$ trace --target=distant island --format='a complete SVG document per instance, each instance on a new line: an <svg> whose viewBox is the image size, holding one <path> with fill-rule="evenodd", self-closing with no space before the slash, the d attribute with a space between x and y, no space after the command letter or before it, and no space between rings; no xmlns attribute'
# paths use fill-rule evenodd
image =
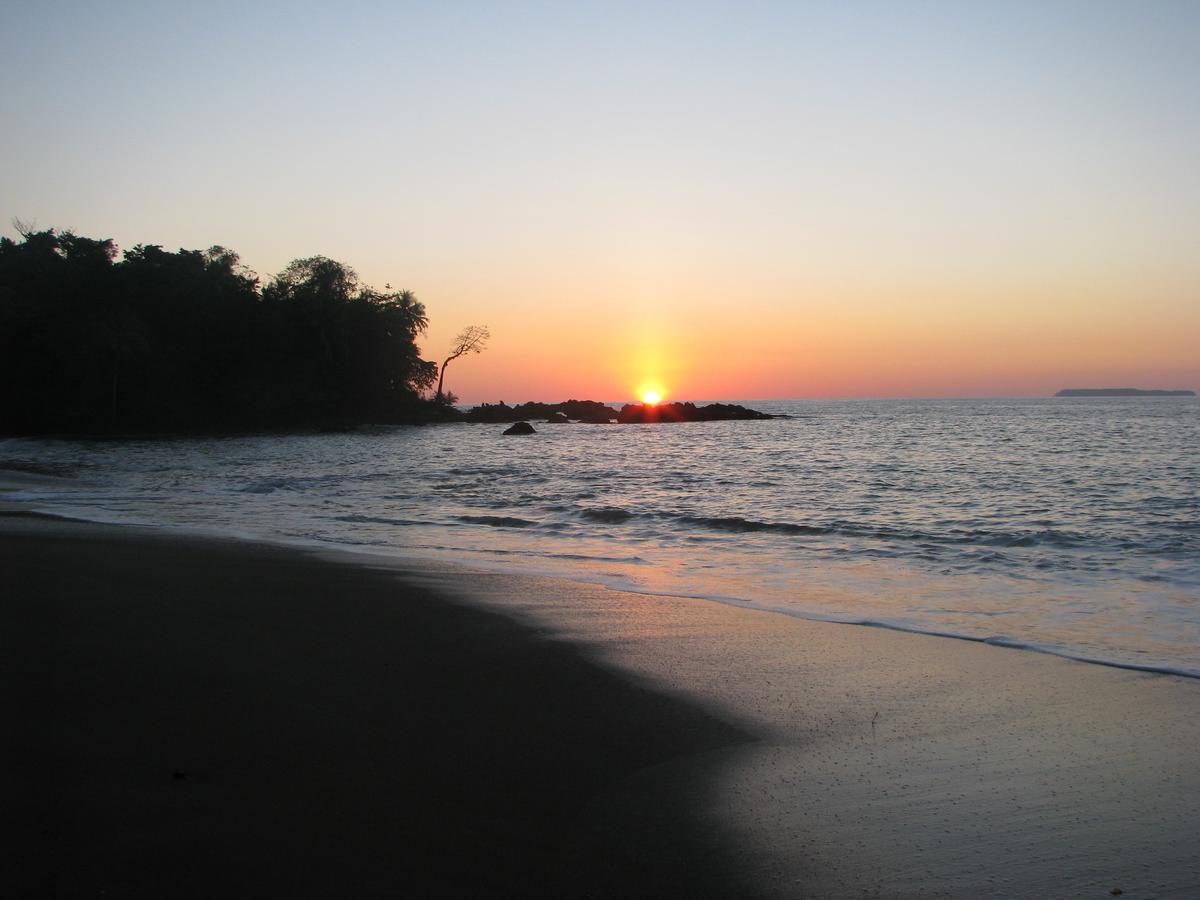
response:
<svg viewBox="0 0 1200 900"><path fill-rule="evenodd" d="M715 403L701 406L688 402L679 402L652 404L626 404L619 410L596 401L574 399L554 404L531 402L510 406L502 402L491 404L485 403L464 412L459 417L461 421L479 423L507 423L539 420L548 424L567 424L572 422L590 424L633 424L663 422L690 422L740 420L761 420L788 417L765 413L734 404Z"/></svg>
<svg viewBox="0 0 1200 900"><path fill-rule="evenodd" d="M1196 392L1192 390L1166 390L1158 389L1148 390L1133 388L1078 388L1076 389L1064 389L1057 392L1055 397L1136 397L1159 396L1196 396Z"/></svg>

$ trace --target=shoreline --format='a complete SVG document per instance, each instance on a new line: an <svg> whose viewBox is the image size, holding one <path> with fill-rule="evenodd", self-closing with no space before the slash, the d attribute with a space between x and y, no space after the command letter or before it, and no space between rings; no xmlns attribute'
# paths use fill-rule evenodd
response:
<svg viewBox="0 0 1200 900"><path fill-rule="evenodd" d="M141 529L158 532L181 539L230 540L316 555L334 562L391 567L401 571L457 571L463 578L475 575L527 576L555 579L571 584L598 586L620 593L629 593L654 598L671 598L718 604L745 611L777 615L802 621L859 627L977 644L1044 655L1071 662L1156 675L1175 677L1200 683L1200 672L1166 665L1146 664L1086 655L1045 645L1002 636L979 636L956 632L927 629L864 618L841 618L836 615L774 606L740 597L651 590L620 583L600 576L586 577L556 570L540 569L528 563L511 566L490 566L457 560L452 562L414 553L386 553L370 547L360 548L312 540L277 538L249 532L232 533L215 528L97 519L31 509L5 500L0 486L0 517L24 517L103 527Z"/></svg>
<svg viewBox="0 0 1200 900"><path fill-rule="evenodd" d="M565 652L549 680L580 671L609 673L614 680L604 695L665 698L666 706L641 719L621 703L611 708L610 726L634 743L660 733L662 709L697 718L673 732L682 750L652 765L632 768L584 803L591 821L608 822L588 840L605 848L594 871L625 873L607 882L613 893L660 892L701 859L717 866L723 888L708 895L753 896L1105 896L1112 887L1142 896L1187 896L1200 886L1200 815L1193 801L1200 793L1191 750L1200 739L1200 697L1190 679L1071 662L1059 657L879 628L854 628L684 598L636 594L555 578L421 568L365 554L291 550L264 543L173 536L157 530L0 517L0 546L9 547L14 531L43 546L53 531L74 533L58 551L104 538L125 545L138 566L116 570L123 581L97 599L110 604L145 576L141 554L152 545L186 546L201 556L217 550L276 560L281 569L326 573L320 577L370 581L385 607L411 595L425 597L426 607L478 611ZM539 688L521 683L503 701L517 710L542 702ZM578 730L591 709L566 703L555 726ZM268 633L280 610L274 602L245 615ZM585 759L558 762L562 783L574 784ZM425 683L429 660L413 668L410 678ZM670 848L694 831L691 853ZM513 754L539 746L524 733ZM390 611L394 627L406 621L407 607ZM644 823L625 834L617 821ZM717 884L711 871L692 885ZM648 858L665 868L647 875ZM386 639L354 632L354 641ZM586 893L576 881L566 893Z"/></svg>
<svg viewBox="0 0 1200 900"><path fill-rule="evenodd" d="M1058 410L1056 403L888 403L862 409L832 403L809 424L642 430L550 429L535 441L509 442L488 429L447 434L418 428L354 436L116 445L15 441L4 444L7 461L53 473L6 496L50 513L168 527L205 525L215 533L317 546L438 560L482 570L552 575L656 595L701 597L821 620L857 622L974 640L1011 643L1072 658L1192 676L1200 675L1200 617L1195 616L1197 531L1187 516L1190 441L1200 423L1193 407L1165 412L1149 402L1120 414ZM1095 430L1128 429L1136 441L1114 443L1111 463L1101 467L1085 451ZM1114 493L1109 507L1097 506L1071 486L1094 477ZM893 428L913 434L892 459L881 436ZM1037 466L990 450L1023 447ZM944 460L938 455L946 442L972 449ZM1139 475L1152 468L1163 472L1152 484ZM798 405L762 408L794 414ZM956 477L938 480L951 463Z"/></svg>

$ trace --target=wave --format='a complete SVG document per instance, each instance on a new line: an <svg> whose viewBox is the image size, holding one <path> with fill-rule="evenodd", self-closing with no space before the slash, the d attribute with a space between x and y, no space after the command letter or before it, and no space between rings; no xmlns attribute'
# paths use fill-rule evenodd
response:
<svg viewBox="0 0 1200 900"><path fill-rule="evenodd" d="M634 518L636 514L619 507L588 507L579 510L578 515L582 518L595 522L609 524L618 524Z"/></svg>
<svg viewBox="0 0 1200 900"><path fill-rule="evenodd" d="M544 555L548 558L594 562L632 563L642 565L647 563L646 559L637 555L627 556L612 556L566 553L548 553Z"/></svg>
<svg viewBox="0 0 1200 900"><path fill-rule="evenodd" d="M430 524L426 522L359 515L345 515L332 517L336 521L357 524L376 524L400 526L417 526Z"/></svg>
<svg viewBox="0 0 1200 900"><path fill-rule="evenodd" d="M1043 546L1064 547L1095 547L1097 536L1046 527L1025 531L999 531L987 529L952 528L939 532L878 524L837 521L818 523L762 520L740 516L708 516L668 511L638 513L618 506L576 507L575 516L599 524L622 524L634 519L666 521L689 527L734 534L759 533L814 537L837 536L932 545L978 545L1002 548L1013 548Z"/></svg>
<svg viewBox="0 0 1200 900"><path fill-rule="evenodd" d="M227 489L235 493L266 494L279 490L307 490L332 484L336 485L347 481L346 477L339 473L315 475L281 475L267 477Z"/></svg>
<svg viewBox="0 0 1200 900"><path fill-rule="evenodd" d="M78 471L76 466L65 463L51 462L23 459L0 459L0 471L64 478L75 477Z"/></svg>
<svg viewBox="0 0 1200 900"><path fill-rule="evenodd" d="M635 520L664 522L695 529L732 534L761 533L800 537L842 537L879 542L921 546L933 552L940 546L966 549L971 547L990 548L971 557L973 562L1011 562L1000 551L1006 549L1041 548L1088 550L1145 551L1158 555L1193 551L1192 526L1186 526L1184 537L1174 540L1151 540L1147 535L1109 534L1048 527L1043 522L1031 523L1039 526L1023 529L1001 530L983 527L954 526L938 531L878 523L838 520L823 522L797 522L782 520L762 520L744 516L708 516L670 511L636 512L618 506L586 507L575 506L575 517L602 525L620 525Z"/></svg>
<svg viewBox="0 0 1200 900"><path fill-rule="evenodd" d="M461 515L454 517L459 521L472 524L484 525L493 527L514 528L536 527L541 523L516 517L504 516L473 516Z"/></svg>
<svg viewBox="0 0 1200 900"><path fill-rule="evenodd" d="M688 515L669 515L671 519L686 524L714 530L736 533L757 532L771 532L783 534L826 535L835 531L831 527L781 522L769 522L748 519L736 516L722 517L707 517Z"/></svg>
<svg viewBox="0 0 1200 900"><path fill-rule="evenodd" d="M293 476L279 476L259 480L231 489L237 493L264 494L272 493L277 490L289 490L301 488L314 483L316 480L310 477L305 478Z"/></svg>
<svg viewBox="0 0 1200 900"><path fill-rule="evenodd" d="M463 476L490 476L517 475L522 474L523 470L516 466L503 464L497 465L463 466L449 468L445 472L450 475Z"/></svg>
<svg viewBox="0 0 1200 900"><path fill-rule="evenodd" d="M838 521L818 524L755 520L737 516L706 517L683 514L658 514L663 517L688 525L732 533L765 532L787 535L818 536L835 535L870 539L939 545L977 545L1014 548L1042 546L1063 547L1087 547L1096 545L1096 536L1056 529L1044 528L1033 531L1013 532L956 528L941 532Z"/></svg>

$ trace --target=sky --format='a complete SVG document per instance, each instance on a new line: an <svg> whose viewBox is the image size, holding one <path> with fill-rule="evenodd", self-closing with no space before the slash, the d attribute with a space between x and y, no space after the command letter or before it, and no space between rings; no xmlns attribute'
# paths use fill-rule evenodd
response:
<svg viewBox="0 0 1200 900"><path fill-rule="evenodd" d="M669 399L1044 395L1063 387L1200 388L1200 2L876 3L349 3L6 3L0 11L0 54L7 64L0 104L0 228L15 237L10 220L171 249L228 246L266 280L294 258L322 254L352 265L367 284L413 289L431 315L423 355L440 360L462 326L488 325L489 350L451 365L446 383L464 402L628 398L652 383Z"/></svg>

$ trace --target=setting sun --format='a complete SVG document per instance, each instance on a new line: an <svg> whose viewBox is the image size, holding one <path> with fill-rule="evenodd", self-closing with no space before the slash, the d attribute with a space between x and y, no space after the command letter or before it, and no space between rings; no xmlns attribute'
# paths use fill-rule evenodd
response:
<svg viewBox="0 0 1200 900"><path fill-rule="evenodd" d="M648 378L639 382L633 392L633 396L639 398L642 403L648 405L656 405L662 401L667 392L662 382L656 379Z"/></svg>

